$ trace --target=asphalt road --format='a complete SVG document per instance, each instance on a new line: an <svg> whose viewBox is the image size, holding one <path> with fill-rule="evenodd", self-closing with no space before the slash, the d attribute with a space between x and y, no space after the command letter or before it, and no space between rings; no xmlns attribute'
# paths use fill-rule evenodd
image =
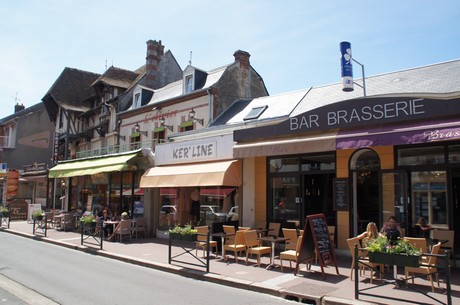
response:
<svg viewBox="0 0 460 305"><path fill-rule="evenodd" d="M166 304L170 305L181 304L193 305L214 304L224 305L293 304L293 302L269 295L248 291L187 278L98 256L69 249L38 241L0 232L0 304L77 304L81 305L90 304L106 305L123 304Z"/></svg>

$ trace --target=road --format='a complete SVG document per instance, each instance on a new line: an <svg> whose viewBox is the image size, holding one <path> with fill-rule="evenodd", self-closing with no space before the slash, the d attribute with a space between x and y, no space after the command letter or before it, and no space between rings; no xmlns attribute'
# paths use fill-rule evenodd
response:
<svg viewBox="0 0 460 305"><path fill-rule="evenodd" d="M0 231L0 303L9 304L77 304L81 305L90 304L106 305L123 304L165 304L172 305L179 304L196 305L211 304L227 305L288 304L294 304L290 301L268 295L205 282L98 256L6 233Z"/></svg>

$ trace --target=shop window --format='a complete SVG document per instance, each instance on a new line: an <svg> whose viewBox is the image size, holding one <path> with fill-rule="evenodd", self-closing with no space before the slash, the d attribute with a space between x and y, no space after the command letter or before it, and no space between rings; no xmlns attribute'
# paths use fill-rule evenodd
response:
<svg viewBox="0 0 460 305"><path fill-rule="evenodd" d="M160 216L159 223L160 227L170 227L174 226L178 224L179 215L178 202L178 188L160 188L161 203L162 205L160 211Z"/></svg>
<svg viewBox="0 0 460 305"><path fill-rule="evenodd" d="M273 214L272 217L273 221L298 221L300 218L299 190L299 180L298 176L288 176L284 177L279 177L271 178L271 185L270 189L272 201L270 210L271 210Z"/></svg>
<svg viewBox="0 0 460 305"><path fill-rule="evenodd" d="M291 172L295 172L299 171L299 158L273 158L275 159L270 159L269 162L270 173Z"/></svg>
<svg viewBox="0 0 460 305"><path fill-rule="evenodd" d="M420 171L411 173L411 183L414 221L414 224L419 217L424 217L430 225L447 225L448 214L447 205L446 171Z"/></svg>
<svg viewBox="0 0 460 305"><path fill-rule="evenodd" d="M452 145L448 147L448 157L449 163L453 164L460 163L460 145Z"/></svg>
<svg viewBox="0 0 460 305"><path fill-rule="evenodd" d="M430 147L422 147L402 149L398 149L398 166L405 166L435 164L445 164L444 146L432 146Z"/></svg>
<svg viewBox="0 0 460 305"><path fill-rule="evenodd" d="M319 155L305 156L301 158L301 171L312 171L331 170L335 170L335 155L331 154L329 155Z"/></svg>

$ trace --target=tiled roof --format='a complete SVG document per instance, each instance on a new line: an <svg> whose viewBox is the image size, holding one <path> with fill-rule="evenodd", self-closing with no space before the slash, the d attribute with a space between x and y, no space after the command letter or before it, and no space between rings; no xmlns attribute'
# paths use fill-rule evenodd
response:
<svg viewBox="0 0 460 305"><path fill-rule="evenodd" d="M111 86L122 88L126 89L129 88L139 75L139 74L132 71L127 70L115 67L112 66L91 85L93 86L101 82L105 83Z"/></svg>

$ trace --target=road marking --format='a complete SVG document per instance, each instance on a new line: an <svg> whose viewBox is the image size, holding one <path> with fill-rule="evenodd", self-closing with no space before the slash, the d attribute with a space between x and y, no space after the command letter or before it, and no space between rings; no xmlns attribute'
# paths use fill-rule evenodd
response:
<svg viewBox="0 0 460 305"><path fill-rule="evenodd" d="M0 274L0 286L4 289L23 301L28 304L45 305L59 305L59 304L32 290L10 279L5 276Z"/></svg>

